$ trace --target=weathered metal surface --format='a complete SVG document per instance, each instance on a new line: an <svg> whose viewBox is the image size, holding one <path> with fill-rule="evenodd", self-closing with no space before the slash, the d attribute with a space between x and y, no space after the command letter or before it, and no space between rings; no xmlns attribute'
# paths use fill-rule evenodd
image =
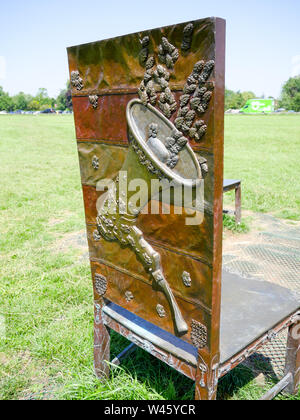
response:
<svg viewBox="0 0 300 420"><path fill-rule="evenodd" d="M115 357L111 362L112 365L119 366L123 359L130 355L130 354L136 350L137 346L133 343L132 343L128 346Z"/></svg>
<svg viewBox="0 0 300 420"><path fill-rule="evenodd" d="M118 146L112 146L108 148L106 145L89 142L79 142L78 145L79 161L82 181L85 186L88 185L96 187L98 182L103 179L115 179L122 167L127 155L127 148ZM98 163L97 167L93 166L93 161L96 156ZM95 206L97 203L91 203L91 206Z"/></svg>
<svg viewBox="0 0 300 420"><path fill-rule="evenodd" d="M99 295L95 295L94 308L94 366L95 372L97 376L100 380L104 380L108 378L110 370L109 368L110 356L110 333L108 327L104 325L102 315L102 308L104 304L103 299Z"/></svg>
<svg viewBox="0 0 300 420"><path fill-rule="evenodd" d="M135 94L127 94L125 95L104 95L98 97L98 104L97 108L91 107L89 96L77 97L73 97L73 105L75 122L76 134L78 140L96 140L116 144L127 144L126 105L134 98L138 96Z"/></svg>
<svg viewBox="0 0 300 420"><path fill-rule="evenodd" d="M133 313L190 343L197 338L200 360L205 360L207 370L204 378L200 363L197 369L201 384L205 382L210 398L215 395L211 390L219 348L219 326L222 208L223 133L224 57L225 24L221 19L210 18L70 48L68 51L70 70L74 80L72 92L87 224L92 271L95 287L96 300L101 297L96 288L97 274L108 279L104 298L123 306ZM176 206L145 198L146 207L140 206L132 226L116 220L110 220L104 213L106 192L97 191L97 183L104 178L116 179L118 172L128 160L128 168L142 178L192 179L191 188L195 180L205 178L204 198L205 208L203 221L198 225L186 225L187 212L178 216ZM139 96L146 109L152 111L151 104L171 123L164 122L165 126L173 127L169 134L164 134L164 129L157 120L149 132L128 135L128 103ZM145 209L158 202L159 214L146 214ZM194 155L191 148L192 160L182 158L189 145L200 154ZM150 153L138 139L148 138ZM160 144L162 134L169 137L163 149ZM142 121L144 108L136 113L137 121ZM120 330L117 322L111 320L110 327ZM187 376L195 377L195 370ZM172 214L163 214L168 208Z"/></svg>
<svg viewBox="0 0 300 420"><path fill-rule="evenodd" d="M106 241L117 241L124 247L128 247L138 256L157 287L163 291L166 296L171 309L178 334L187 333L188 327L183 318L168 282L165 276L160 256L145 239L142 231L137 228L136 221L142 209L151 199L151 188L153 180L165 180L172 181L179 188L185 187L191 190L191 194L196 193L202 181L201 169L197 158L188 144L186 138L176 130L173 124L152 106L146 102L145 106L140 100L132 100L127 107L128 136L130 140L130 148L122 169L122 176L117 176L116 182L111 184L107 192L103 195L98 207L97 225L99 233ZM137 179L142 180L146 186L145 194L139 198L139 207L131 201L136 193L127 186ZM127 184L124 191L120 194L121 185L124 177ZM171 141L176 152L168 150ZM158 133L160 138L156 138Z"/></svg>
<svg viewBox="0 0 300 420"><path fill-rule="evenodd" d="M275 324L284 319L292 313L296 311L299 306L299 302L292 291L271 283L265 281L245 278L223 271L222 282L221 330L221 363L225 362L242 349L248 346L266 331L271 330ZM235 337L234 341L231 337Z"/></svg>
<svg viewBox="0 0 300 420"><path fill-rule="evenodd" d="M132 316L123 310L121 314L117 308L109 303L103 310L103 319L105 324L125 337L136 345L191 379L195 379L195 366L197 363L197 355L194 349L190 349L183 346L176 337L169 336L158 328L146 323L140 318Z"/></svg>
<svg viewBox="0 0 300 420"><path fill-rule="evenodd" d="M208 18L70 48L68 51L74 110L95 300L95 369L99 377L108 376L109 342L108 327L112 328L172 367L196 381L195 399L216 399L218 379L272 338L280 330L298 322L298 312L290 316L299 303L283 302L286 292L278 293L275 289L255 290L256 303L261 301L261 310L270 297L267 325L259 325L259 310L255 311L255 303L251 307L252 319L243 304L248 288L230 304L228 312L222 315L230 327L220 332L222 231L224 99L225 23L222 19ZM186 225L187 212L177 215L178 203L166 204L160 196L152 197L145 193L131 218L126 207L125 215L120 211L112 218L109 213L113 195L99 189L99 181L104 179L117 180L119 169L126 169L131 175L149 182L153 179L175 179L177 183L188 184L191 191L199 180L204 179L204 216L199 225ZM287 365L293 376L293 391L299 385L299 339L293 336L290 329ZM238 286L226 291L225 286L222 309L227 298L237 294ZM232 317L232 308L240 305L242 313ZM146 214L153 204L159 210L157 214ZM245 328L239 324L239 317L244 320ZM116 207L120 210L121 204L119 199Z"/></svg>
<svg viewBox="0 0 300 420"><path fill-rule="evenodd" d="M178 335L176 328L173 322L173 313L166 296L158 287L154 288L151 283L142 280L134 277L128 273L121 271L115 269L97 261L91 261L92 274L95 282L95 274L102 274L105 265L107 275L106 276L108 284L107 290L105 296L106 299L120 305L142 318L173 334ZM191 317L199 322L203 325L209 325L210 315L208 311L203 308L185 300L174 292L175 297L184 320L191 316ZM181 335L181 339L192 344L191 335L191 328L188 333ZM157 305L163 306L167 315L161 319L157 311ZM128 300L126 293L130 292L135 298ZM147 302L142 298L147 296ZM98 297L96 288L95 292Z"/></svg>
<svg viewBox="0 0 300 420"><path fill-rule="evenodd" d="M271 400L282 391L289 386L292 381L292 375L293 374L289 373L283 377L280 381L260 398L260 400Z"/></svg>
<svg viewBox="0 0 300 420"><path fill-rule="evenodd" d="M83 81L83 88L79 93L80 95L97 94L105 94L112 91L136 90L142 80L145 71L140 62L141 51L143 47L140 41L149 36L148 55L152 56L154 52L162 42L164 37L179 51L179 57L175 62L170 84L171 90L183 88L186 79L191 73L196 62L203 59L208 60L215 59L215 36L216 22L214 18L208 18L193 22L194 28L190 50L181 50L181 46L184 39L184 30L187 23L145 31L124 36L69 48L68 50L70 73L77 70ZM78 91L73 87L73 95L77 95Z"/></svg>
<svg viewBox="0 0 300 420"><path fill-rule="evenodd" d="M263 346L268 342L275 338L281 331L294 325L297 320L299 316L299 310L293 314L287 317L283 320L279 322L271 329L255 340L253 339L250 345L247 346L236 354L229 360L220 363L219 372L219 378L223 376L230 371L235 367L244 361L250 356L256 352ZM289 368L289 370L294 372L294 370Z"/></svg>
<svg viewBox="0 0 300 420"><path fill-rule="evenodd" d="M286 362L285 370L285 374L291 374L291 380L285 391L291 394L297 394L300 386L300 311L293 318L293 324L289 327L287 343Z"/></svg>
<svg viewBox="0 0 300 420"><path fill-rule="evenodd" d="M175 206L170 206L156 202L148 204L160 208L160 214L141 214L137 221L137 227L143 232L146 239L153 245L157 245L181 254L193 257L209 267L212 267L212 249L208 242L210 235L213 230L213 219L211 215L206 215L203 222L200 226L185 226L185 219L186 215L182 215L174 214ZM97 199L103 192L97 192L95 188L85 185L83 187L83 193L87 222L89 224L95 224L97 215L96 207ZM171 214L162 214L162 208L167 213ZM186 228L186 232L182 232L182 228Z"/></svg>
<svg viewBox="0 0 300 420"><path fill-rule="evenodd" d="M126 126L126 107L130 100L138 97L137 93L132 94L121 94L98 96L98 108L92 108L89 97L85 96L79 97L73 97L73 102L77 139L84 141L90 140L112 144L121 144L128 145ZM212 103L214 99L214 91L210 104L205 113L201 115L201 120L206 128L205 135L201 137L201 141L195 141L194 137L189 137L189 141L194 150L212 150L213 122L213 112ZM183 91L174 92L178 111L180 107L180 99L183 95ZM173 123L176 120L177 114L176 112L169 118ZM109 124L110 119L114 121L114 124Z"/></svg>
<svg viewBox="0 0 300 420"><path fill-rule="evenodd" d="M196 305L202 306L210 314L210 306L212 297L209 293L210 280L212 271L210 267L192 258L181 255L151 243L155 251L160 254L166 277L169 279L169 283L172 287L173 293ZM88 240L91 260L97 262L102 262L113 268L117 268L129 275L140 280L152 284L142 262L128 247L122 247L116 242L107 242L103 238L95 240L94 235L95 225L88 225ZM181 272L178 268L179 266L183 270L188 271L194 280L190 287L186 287L183 282ZM117 265L117 261L122 262ZM168 263L171 260L173 264Z"/></svg>

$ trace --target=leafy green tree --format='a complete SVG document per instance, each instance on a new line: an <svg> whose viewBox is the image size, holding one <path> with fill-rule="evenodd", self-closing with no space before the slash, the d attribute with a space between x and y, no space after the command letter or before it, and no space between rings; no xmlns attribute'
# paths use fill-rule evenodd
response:
<svg viewBox="0 0 300 420"><path fill-rule="evenodd" d="M225 89L225 110L232 109L231 107L234 95L235 95L235 92L231 90Z"/></svg>
<svg viewBox="0 0 300 420"><path fill-rule="evenodd" d="M248 100L256 98L256 95L251 91L244 91L246 92L242 92L242 97L244 102L243 106L245 105Z"/></svg>
<svg viewBox="0 0 300 420"><path fill-rule="evenodd" d="M32 99L32 96L30 95L26 95L25 93L21 92L20 93L16 95L12 98L14 106L14 109L19 110L28 110L28 106Z"/></svg>
<svg viewBox="0 0 300 420"><path fill-rule="evenodd" d="M225 92L225 110L232 109L239 109L243 107L247 101L248 100L256 97L254 93L250 91L242 92L239 91L235 92L231 90L226 89Z"/></svg>
<svg viewBox="0 0 300 420"><path fill-rule="evenodd" d="M38 103L38 109L40 110L44 110L50 108L54 108L56 102L54 98L50 98L48 94L47 89L43 88L40 88L37 93L37 94L34 99L34 104Z"/></svg>
<svg viewBox="0 0 300 420"><path fill-rule="evenodd" d="M32 99L28 104L28 110L31 111L38 111L40 108L39 102L34 98L32 98Z"/></svg>
<svg viewBox="0 0 300 420"><path fill-rule="evenodd" d="M6 111L8 112L13 110L14 109L14 105L12 99L8 94L9 93L4 92L3 88L0 85L0 111Z"/></svg>
<svg viewBox="0 0 300 420"><path fill-rule="evenodd" d="M300 112L300 75L295 77L288 79L288 81L283 85L281 95L280 102L280 106L288 110L293 110L297 112Z"/></svg>
<svg viewBox="0 0 300 420"><path fill-rule="evenodd" d="M56 103L57 106L59 110L73 109L72 108L72 97L71 93L70 82L68 82L67 85L66 89L61 90L60 93L57 98Z"/></svg>

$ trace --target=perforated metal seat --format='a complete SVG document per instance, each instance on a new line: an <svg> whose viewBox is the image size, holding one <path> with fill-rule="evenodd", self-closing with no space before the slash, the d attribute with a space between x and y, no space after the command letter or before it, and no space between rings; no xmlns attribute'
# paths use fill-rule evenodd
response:
<svg viewBox="0 0 300 420"><path fill-rule="evenodd" d="M221 319L220 340L221 363L224 363L256 340L298 309L300 305L299 296L290 290L269 282L241 277L235 274L229 273L223 270L222 285Z"/></svg>

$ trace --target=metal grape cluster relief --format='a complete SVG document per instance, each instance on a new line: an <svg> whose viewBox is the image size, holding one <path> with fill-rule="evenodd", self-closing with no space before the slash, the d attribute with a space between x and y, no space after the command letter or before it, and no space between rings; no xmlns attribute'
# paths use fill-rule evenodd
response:
<svg viewBox="0 0 300 420"><path fill-rule="evenodd" d="M140 100L134 99L128 103L126 110L129 146L127 158L119 174L101 198L101 205L98 209L97 226L99 235L107 241L117 241L123 247L129 247L134 252L146 271L152 278L155 288L163 292L169 304L176 330L180 335L188 333L188 326L185 321L164 273L160 254L145 240L143 232L137 227L137 218L144 206L150 201L151 196L145 195L143 204L133 205L130 191L121 191L122 184L130 166L130 176L134 179L144 166L147 170L143 180L150 184L152 179L172 181L176 178L179 185L186 186L187 180L173 172L180 160L180 156L185 156L184 165L193 167L194 175L187 187L194 191L203 178L201 165L189 144L188 137L200 142L207 128L200 116L207 110L212 94L206 85L214 66L214 61L198 61L187 80L180 98L179 108L169 85L170 74L176 67L176 63L179 58L179 51L166 37L162 37L156 53L150 53L150 37L144 36L140 41L139 63L146 69L138 91ZM206 341L206 329L194 320L192 326L192 336L198 347L204 346ZM193 24L188 24L183 31L182 49L187 55L192 42ZM191 279L189 273L183 272L182 280L186 287L191 287ZM163 305L156 305L157 315L162 318L167 315ZM128 303L135 297L127 290L124 297ZM98 97L89 96L92 106L97 107ZM96 170L99 166L99 162L95 155L92 164ZM168 120L176 113L173 124ZM79 74L73 79L79 84ZM94 232L94 240L98 239Z"/></svg>
<svg viewBox="0 0 300 420"><path fill-rule="evenodd" d="M146 36L141 41L142 48L140 54L140 63L146 67L143 80L140 85L138 93L141 100L145 105L149 103L155 107L156 103L164 115L169 119L177 111L175 125L181 137L187 136L199 143L207 131L207 126L201 117L206 111L212 96L212 90L213 86L208 87L206 84L214 67L214 60L207 61L201 60L195 64L192 72L188 78L183 90L183 94L180 98L180 105L178 110L175 98L169 87L170 74L168 70L173 70L175 64L179 57L179 51L163 36L158 49L157 57L161 64L156 64L156 60L154 55L149 57L149 45L150 39ZM188 24L183 30L182 50L187 51L191 48L193 29L193 24ZM175 160L170 164L174 167ZM167 68L162 65L163 63Z"/></svg>

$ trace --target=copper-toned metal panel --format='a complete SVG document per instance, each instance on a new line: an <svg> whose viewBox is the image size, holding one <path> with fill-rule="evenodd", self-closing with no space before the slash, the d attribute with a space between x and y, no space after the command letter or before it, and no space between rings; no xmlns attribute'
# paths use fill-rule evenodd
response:
<svg viewBox="0 0 300 420"><path fill-rule="evenodd" d="M209 18L69 48L68 51L71 83L87 225L89 246L96 302L107 299L166 331L199 348L197 369L189 377L196 377L196 397L214 398L216 393L216 374L219 356L220 293L222 222L223 125L224 111L224 55L225 23L222 19ZM130 180L143 180L149 188L153 180L173 181L193 192L190 203L181 215L175 213L182 204L171 200L169 204L158 195L152 196L145 190L138 204L128 203L134 195L132 189L122 190L120 186L126 176L117 172L121 169L126 172ZM189 213L195 202L200 216L204 205L204 217L192 226L188 224ZM97 182L106 178L116 181L104 192L96 191ZM158 202L158 214L146 214L145 209ZM194 197L204 187L201 205ZM113 329L121 332L116 321L110 320ZM96 310L95 321L100 319Z"/></svg>
<svg viewBox="0 0 300 420"><path fill-rule="evenodd" d="M132 277L110 267L106 267L106 271L107 289L105 293L105 298L123 307L148 321L173 334L178 335L177 331L174 329L173 316L165 296L162 292L151 284L144 283ZM179 306L185 318L190 319L190 323L194 320L200 324L205 326L210 324L210 315L198 307L182 299L177 298ZM95 274L103 275L102 269L103 265L92 261L91 263L93 279L95 285ZM181 337L185 341L193 344L192 336L192 329L190 324L189 333ZM207 338L205 344L209 342L209 330L207 330ZM145 306L144 296L147 296L147 302ZM97 297L97 290L95 286L95 292Z"/></svg>
<svg viewBox="0 0 300 420"><path fill-rule="evenodd" d="M83 141L88 141L90 140L112 144L119 144L128 146L126 122L126 107L130 100L138 96L137 93L132 93L128 94L110 94L99 96L96 109L93 107L88 96L77 96L73 97L73 103L76 133L77 139ZM213 142L213 109L214 93L212 93L213 96L206 112L202 118L207 127L207 131L200 144L189 138L190 144L195 151L211 150ZM179 108L180 98L183 94L182 90L173 93ZM176 117L175 112L170 119L174 124Z"/></svg>
<svg viewBox="0 0 300 420"><path fill-rule="evenodd" d="M186 213L180 214L174 214L174 206L160 203L156 203L167 214L163 214L162 211L158 214L142 214L139 218L137 226L144 232L145 236L152 242L156 244L193 257L199 259L209 266L212 266L212 245L211 236L213 228L213 216L207 212L204 217L203 222L199 225L186 225L186 221L190 216ZM149 207L156 204L150 201Z"/></svg>
<svg viewBox="0 0 300 420"><path fill-rule="evenodd" d="M139 218L137 226L144 232L145 236L151 243L182 254L189 255L204 262L207 266L212 266L212 244L210 240L210 236L213 228L212 224L213 220L211 215L207 214L204 219L201 225L185 226L185 222L186 214L180 215L174 213L174 206L163 205L170 214L142 214ZM95 224L97 215L96 204L98 199L102 193L97 191L94 187L83 185L83 195L85 208L86 220L88 224ZM161 209L161 203L157 203ZM181 226L185 228L183 232Z"/></svg>
<svg viewBox="0 0 300 420"><path fill-rule="evenodd" d="M91 104L88 96L77 97L73 97L73 106L77 139L81 140L84 139L91 140L108 141L112 143L123 144L127 144L126 107L129 101L138 96L136 92L135 94L117 95L106 95L98 97L98 104L96 109Z"/></svg>
<svg viewBox="0 0 300 420"><path fill-rule="evenodd" d="M97 192L95 187L87 186L88 185L84 185L82 186L83 192L83 198L85 211L86 223L96 223L97 212L96 205L97 200L100 196L102 194L101 192Z"/></svg>
<svg viewBox="0 0 300 420"><path fill-rule="evenodd" d="M215 45L214 41L215 31L215 21L212 17L194 22L194 30L189 50L182 49L183 33L187 23L145 31L111 39L72 47L68 49L70 76L73 71L78 71L80 76L84 81L83 87L79 90L73 86L73 95L85 95L109 93L114 90L123 93L129 90L135 91L142 80L144 73L144 69L140 64L140 60L142 47L140 42L145 36L149 36L148 53L150 57L161 41L163 36L180 51L180 56L175 64L170 83L171 89L182 89L187 78L191 73L196 62L203 59L210 60L215 58Z"/></svg>
<svg viewBox="0 0 300 420"><path fill-rule="evenodd" d="M80 164L81 178L83 184L97 187L97 182L104 179L115 179L122 167L127 155L127 148L118 146L112 146L108 147L102 144L89 142L78 142L79 164ZM91 204L96 206L96 203Z"/></svg>
<svg viewBox="0 0 300 420"><path fill-rule="evenodd" d="M169 284L173 291L174 295L179 296L190 302L203 307L208 312L210 312L211 302L212 297L210 293L210 287L212 271L210 267L203 263L192 258L186 256L152 244L154 249L161 255L162 263L165 268L165 273L169 280ZM108 242L97 236L97 231L96 226L88 225L87 232L91 259L101 261L113 267L118 268L125 273L150 284L152 283L150 276L146 272L142 263L136 255L128 248L122 247L116 242ZM118 260L118 266L115 264ZM147 305L147 301L143 304Z"/></svg>

